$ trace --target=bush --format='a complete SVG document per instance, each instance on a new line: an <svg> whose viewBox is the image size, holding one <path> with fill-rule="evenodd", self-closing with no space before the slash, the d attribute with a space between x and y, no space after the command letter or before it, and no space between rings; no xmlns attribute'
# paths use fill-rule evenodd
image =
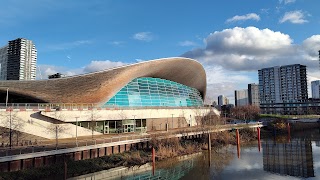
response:
<svg viewBox="0 0 320 180"><path fill-rule="evenodd" d="M268 128L274 130L281 131L279 132L286 131L287 125L287 120L285 119L276 119L272 121L268 124Z"/></svg>

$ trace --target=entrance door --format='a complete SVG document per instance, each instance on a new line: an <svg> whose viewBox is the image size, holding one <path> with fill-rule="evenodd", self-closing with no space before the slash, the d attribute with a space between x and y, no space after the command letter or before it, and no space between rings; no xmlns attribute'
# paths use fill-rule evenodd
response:
<svg viewBox="0 0 320 180"><path fill-rule="evenodd" d="M123 125L123 129L124 133L128 132L128 125Z"/></svg>
<svg viewBox="0 0 320 180"><path fill-rule="evenodd" d="M109 122L108 121L104 121L104 134L109 134Z"/></svg>
<svg viewBox="0 0 320 180"><path fill-rule="evenodd" d="M109 127L107 125L104 130L105 130L104 133L105 134L109 134Z"/></svg>
<svg viewBox="0 0 320 180"><path fill-rule="evenodd" d="M128 132L134 132L133 125L128 125Z"/></svg>
<svg viewBox="0 0 320 180"><path fill-rule="evenodd" d="M134 132L134 125L123 125L123 132L125 133L130 132Z"/></svg>

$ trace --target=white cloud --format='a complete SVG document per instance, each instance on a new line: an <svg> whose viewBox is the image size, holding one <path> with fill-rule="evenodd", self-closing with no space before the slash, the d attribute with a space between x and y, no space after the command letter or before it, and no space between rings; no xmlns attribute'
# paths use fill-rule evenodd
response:
<svg viewBox="0 0 320 180"><path fill-rule="evenodd" d="M59 73L63 74L67 76L71 76L93 72L104 70L112 68L121 66L126 65L126 63L119 61L114 61L107 60L103 61L91 61L90 64L87 65L81 68L71 69L62 66L46 65L38 65L37 68L37 79L47 79L48 77L48 75L53 75L51 74Z"/></svg>
<svg viewBox="0 0 320 180"><path fill-rule="evenodd" d="M206 46L203 48L194 49L183 54L182 56L196 59L202 63L205 68L207 73L208 91L208 95L215 97L220 94L224 94L228 96L233 96L233 90L245 88L248 83L257 83L258 76L256 71L262 68L283 65L294 64L298 63L299 64L307 65L308 74L314 75L319 69L317 53L320 48L320 35L315 35L308 38L301 44L294 44L289 35L281 32L273 31L269 29L259 29L255 27L249 27L245 28L235 27L235 28L218 31L212 33L204 39Z"/></svg>
<svg viewBox="0 0 320 180"><path fill-rule="evenodd" d="M140 59L135 59L135 60L137 63L144 62L146 60Z"/></svg>
<svg viewBox="0 0 320 180"><path fill-rule="evenodd" d="M308 89L308 97L310 98L312 96L311 87L311 82L316 80L320 80L320 76L319 71L308 71L307 73Z"/></svg>
<svg viewBox="0 0 320 180"><path fill-rule="evenodd" d="M37 65L37 79L47 79L48 77L48 75L53 75L51 74L59 73L63 74L67 76L70 76L78 74L82 74L83 70L81 69L69 69L65 67L61 66L47 65Z"/></svg>
<svg viewBox="0 0 320 180"><path fill-rule="evenodd" d="M113 41L109 43L115 46L121 46L125 44L125 42L123 41Z"/></svg>
<svg viewBox="0 0 320 180"><path fill-rule="evenodd" d="M207 93L206 97L210 98L214 97L213 100L217 102L217 97L220 95L224 95L228 98L230 103L234 105L234 90L239 89L246 88L246 86L241 86L251 83L255 81L255 80L250 77L247 72L236 72L227 70L224 68L220 66L212 65L204 65L207 77Z"/></svg>
<svg viewBox="0 0 320 180"><path fill-rule="evenodd" d="M235 28L218 31L213 32L204 39L205 47L192 50L185 53L182 56L196 59L203 64L207 75L207 98L216 100L218 95L223 94L229 98L231 103L234 103L234 90L247 88L247 83L257 83L258 76L256 70L266 67L281 65L293 64L297 63L307 65L308 77L308 82L320 78L319 72L318 55L317 53L320 48L320 35L315 35L305 39L302 44L293 44L294 40L287 34L269 29L259 29L255 27L249 27L245 28L235 27ZM108 69L113 67L126 65L126 63L119 61L113 61L108 60L104 61L93 61L84 67L77 69L70 69L52 66L41 66L43 77L47 79L47 75L59 72L63 74L70 75L80 74ZM144 61L137 58L137 62Z"/></svg>
<svg viewBox="0 0 320 180"><path fill-rule="evenodd" d="M284 0L285 5L286 4L293 3L297 0Z"/></svg>
<svg viewBox="0 0 320 180"><path fill-rule="evenodd" d="M91 63L89 65L85 66L83 70L85 73L88 72L92 72L104 70L116 67L122 66L126 64L127 63L124 63L119 61L115 62L115 61L106 60L104 61L91 61Z"/></svg>
<svg viewBox="0 0 320 180"><path fill-rule="evenodd" d="M303 24L308 22L309 21L305 19L305 14L300 10L296 10L298 11L294 11L286 12L283 17L279 20L280 23L289 22L293 23L294 24Z"/></svg>
<svg viewBox="0 0 320 180"><path fill-rule="evenodd" d="M137 33L133 35L133 39L136 39L137 40L149 42L153 40L153 36L151 32L141 32Z"/></svg>
<svg viewBox="0 0 320 180"><path fill-rule="evenodd" d="M292 53L296 52L296 48L292 43L293 41L289 35L267 29L259 29L255 27L249 27L245 28L235 27L236 28L223 30L212 33L204 39L206 46L205 48L199 48L185 53L181 56L189 57L197 59L206 64L214 64L230 70L248 71L252 70L256 70L263 67L282 63L289 64L293 61L296 61L300 58L291 58ZM290 56L290 59L287 57Z"/></svg>
<svg viewBox="0 0 320 180"><path fill-rule="evenodd" d="M263 14L269 14L270 9L268 8L263 8L259 10L261 11L260 12Z"/></svg>
<svg viewBox="0 0 320 180"><path fill-rule="evenodd" d="M260 21L260 16L255 13L248 13L250 14L243 15L239 16L241 15L237 15L231 18L227 19L227 21L225 22L229 23L238 21L242 21L251 20Z"/></svg>
<svg viewBox="0 0 320 180"><path fill-rule="evenodd" d="M49 75L57 73L57 71L52 68L48 67L50 68L45 69L44 74L46 77Z"/></svg>
<svg viewBox="0 0 320 180"><path fill-rule="evenodd" d="M241 54L248 54L246 53L254 54L258 54L263 53L267 50L276 50L280 48L285 48L289 46L292 41L288 35L279 32L275 32L269 29L263 29L261 30L255 27L250 27L244 28L236 27L232 29L226 29L222 31L216 31L208 36L205 40L207 47L216 51L222 52L229 51L233 51L235 48Z"/></svg>
<svg viewBox="0 0 320 180"><path fill-rule="evenodd" d="M186 41L179 42L179 46L194 46L198 45L194 42L186 40Z"/></svg>
<svg viewBox="0 0 320 180"><path fill-rule="evenodd" d="M281 3L288 4L296 2L296 0L279 0L280 5Z"/></svg>

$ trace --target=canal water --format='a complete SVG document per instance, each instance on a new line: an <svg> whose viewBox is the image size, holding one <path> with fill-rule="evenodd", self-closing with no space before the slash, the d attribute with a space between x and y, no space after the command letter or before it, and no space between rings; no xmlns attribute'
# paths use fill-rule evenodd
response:
<svg viewBox="0 0 320 180"><path fill-rule="evenodd" d="M152 166L148 164L140 167L130 168L121 168L88 174L74 179L126 179L130 180L137 179L168 179L172 180L177 179L187 180L224 179L228 180L267 179L283 180L290 179L320 179L320 135L319 130L309 130L304 132L296 133L290 137L286 136L288 135L266 138L261 140L261 147L259 152L258 142L247 145L241 145L240 152L238 155L236 146L229 146L218 149L213 149L211 153L205 152L193 155L168 160L156 163L156 168L153 173Z"/></svg>

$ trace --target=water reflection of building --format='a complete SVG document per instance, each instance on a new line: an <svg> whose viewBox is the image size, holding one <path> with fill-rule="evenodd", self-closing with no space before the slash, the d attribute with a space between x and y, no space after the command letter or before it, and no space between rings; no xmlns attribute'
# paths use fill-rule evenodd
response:
<svg viewBox="0 0 320 180"><path fill-rule="evenodd" d="M188 159L193 156L189 156L185 159L178 159L174 162L164 166L163 169L157 162L154 176L152 172L152 167L151 163L146 164L141 166L136 166L129 168L124 167L120 167L112 169L102 171L88 174L72 178L70 179L102 179L107 180L107 179L135 180L146 180L155 179L172 180L176 180L180 179L189 173L194 166L194 158Z"/></svg>
<svg viewBox="0 0 320 180"><path fill-rule="evenodd" d="M301 177L314 177L314 175L312 149L311 140L306 140L294 139L289 143L276 143L271 140L267 140L262 144L263 150L263 167L265 171L286 175Z"/></svg>
<svg viewBox="0 0 320 180"><path fill-rule="evenodd" d="M188 173L194 166L194 161L193 159L189 159L191 160L182 161L177 164L173 167L163 169L159 169L155 171L154 176L151 171L145 172L145 173L130 175L132 176L123 177L123 179L130 180L142 180L157 179L172 180L176 180L180 179Z"/></svg>

